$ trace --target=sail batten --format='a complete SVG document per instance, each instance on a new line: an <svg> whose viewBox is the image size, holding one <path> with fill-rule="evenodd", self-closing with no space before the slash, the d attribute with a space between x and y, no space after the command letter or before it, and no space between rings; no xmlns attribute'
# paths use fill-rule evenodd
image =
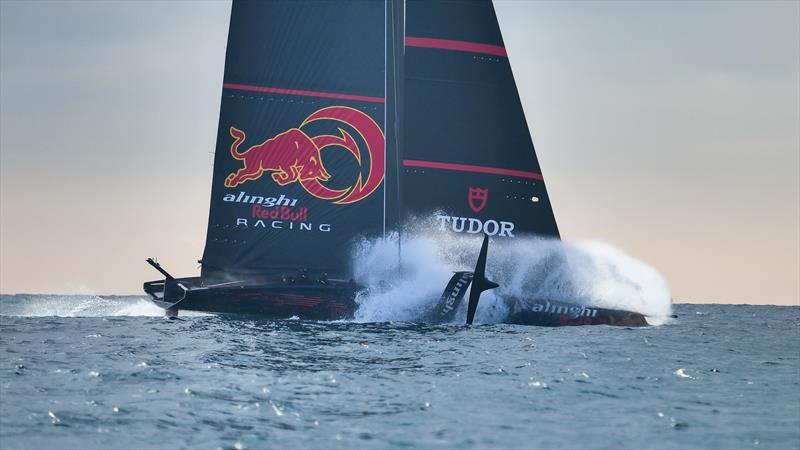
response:
<svg viewBox="0 0 800 450"><path fill-rule="evenodd" d="M450 50L484 54L503 57L508 57L504 46L493 45L476 42L472 42L449 39L444 39L424 37L419 37L405 36L405 47L411 47L430 48L444 50Z"/></svg>
<svg viewBox="0 0 800 450"><path fill-rule="evenodd" d="M360 101L378 103L385 103L385 98L381 97L374 97L342 93L324 92L310 91L295 89L290 89L279 87L256 86L232 83L224 83L223 88L228 89L255 92L259 92L279 94L329 98Z"/></svg>
<svg viewBox="0 0 800 450"><path fill-rule="evenodd" d="M541 173L530 172L518 170L493 167L479 166L463 164L430 161L414 160L404 160L403 165L407 167L420 167L454 171L493 174L496 175L501 175L539 180L544 180Z"/></svg>

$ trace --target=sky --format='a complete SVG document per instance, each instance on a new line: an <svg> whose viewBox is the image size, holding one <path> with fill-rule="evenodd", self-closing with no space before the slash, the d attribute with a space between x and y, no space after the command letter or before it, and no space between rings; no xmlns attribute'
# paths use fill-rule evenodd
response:
<svg viewBox="0 0 800 450"><path fill-rule="evenodd" d="M574 241L605 241L656 268L666 278L676 302L717 303L800 304L800 2L495 1L495 8L563 239ZM140 294L142 281L158 277L143 259L156 255L175 275L196 275L204 243L230 4L224 1L170 2L120 1L0 1L0 292Z"/></svg>

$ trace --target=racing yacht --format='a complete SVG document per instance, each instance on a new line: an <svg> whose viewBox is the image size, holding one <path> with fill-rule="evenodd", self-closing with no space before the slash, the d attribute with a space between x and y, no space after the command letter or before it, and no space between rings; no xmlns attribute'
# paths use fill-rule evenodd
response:
<svg viewBox="0 0 800 450"><path fill-rule="evenodd" d="M152 258L147 261L165 278L144 283L144 291L171 316L185 310L279 318L330 320L352 317L356 309L355 295L366 287L353 277L352 249L359 239L400 231L408 218L434 216L432 233L475 235L476 250L483 241L475 270L455 273L429 315L428 322L450 322L469 289L467 323L473 322L481 292L497 286L484 276L489 240L513 240L523 236L560 237L493 6L490 0L264 1L234 0L231 11L206 241L199 276L176 278ZM509 300L513 305L508 323L549 326L605 324L633 326L648 324L641 314L534 298Z"/></svg>

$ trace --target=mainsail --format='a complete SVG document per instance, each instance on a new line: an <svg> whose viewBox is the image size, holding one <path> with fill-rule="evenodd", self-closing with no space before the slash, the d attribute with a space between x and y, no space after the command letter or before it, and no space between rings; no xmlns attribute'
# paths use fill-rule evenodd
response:
<svg viewBox="0 0 800 450"><path fill-rule="evenodd" d="M406 7L402 134L402 177L401 182L404 216L421 218L434 215L433 227L442 231L512 237L525 233L558 237L558 230L537 159L492 3L488 0L441 1L408 0Z"/></svg>
<svg viewBox="0 0 800 450"><path fill-rule="evenodd" d="M337 274L347 273L351 246L358 237L378 235L385 231L387 202L384 182L387 157L397 160L396 154L386 151L386 108L394 109L392 92L387 92L387 84L394 81L386 69L388 59L393 58L391 27L387 27L392 2L264 1L236 1L231 13L206 246L202 261L202 276L207 281L231 279L283 270L303 268Z"/></svg>
<svg viewBox="0 0 800 450"><path fill-rule="evenodd" d="M433 217L434 228L450 232L471 233L510 238L526 233L559 236L491 1L358 1L336 2L309 0L281 1L236 0L232 8L214 168L211 204L202 276L208 283L305 268L334 275L348 275L353 244L360 238L377 236L399 228L407 220Z"/></svg>

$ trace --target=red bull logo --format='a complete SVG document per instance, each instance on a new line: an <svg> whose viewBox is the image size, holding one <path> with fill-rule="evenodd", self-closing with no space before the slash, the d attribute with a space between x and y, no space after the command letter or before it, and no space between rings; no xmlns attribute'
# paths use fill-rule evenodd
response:
<svg viewBox="0 0 800 450"><path fill-rule="evenodd" d="M357 109L340 106L334 106L321 109L311 114L296 128L292 128L246 150L240 152L239 148L246 138L245 132L231 126L230 133L234 140L231 146L231 155L245 166L227 176L223 185L230 188L261 178L264 173L270 172L273 180L281 187L298 182L310 195L339 204L354 203L367 197L379 187L384 177L384 161L385 153L383 132L371 117ZM360 174L347 189L332 189L323 184L331 179L331 175L324 165L322 159L322 151L334 147L344 148L353 156L361 169ZM301 129L306 125L320 120L331 120L347 126L357 133L363 143L363 149L345 129L338 127L340 135L327 135L310 136ZM368 157L368 167L363 158L365 152Z"/></svg>

